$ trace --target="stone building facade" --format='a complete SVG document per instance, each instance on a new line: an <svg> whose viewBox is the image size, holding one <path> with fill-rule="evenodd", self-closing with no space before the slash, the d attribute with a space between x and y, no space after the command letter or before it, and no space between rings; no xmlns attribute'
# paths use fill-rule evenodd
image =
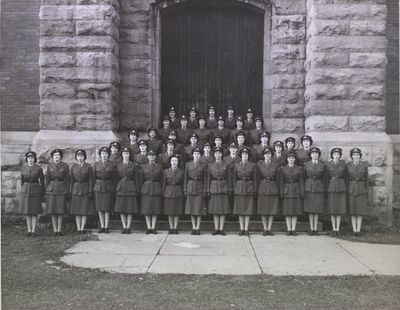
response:
<svg viewBox="0 0 400 310"><path fill-rule="evenodd" d="M132 127L142 130L159 123L162 108L161 93L161 46L163 12L194 4L211 5L215 3L227 9L234 5L243 10L255 10L263 15L262 114L266 126L272 133L272 140L292 135L298 138L305 133L311 134L326 158L331 147L338 146L344 149L344 159L348 160L350 147L358 146L364 151L363 159L368 161L371 179L369 192L370 222L391 225L393 204L398 203L400 152L398 135L387 135L387 127L390 133L398 134L399 101L398 96L398 74L389 74L388 64L398 63L388 28L388 16L393 20L393 12L388 12L388 6L399 8L397 1L377 0L171 0L42 0L40 4L36 1L38 12L37 24L30 30L38 39L37 53L38 77L27 86L21 85L21 92L7 79L2 80L2 97L6 104L2 109L2 130L2 210L13 213L17 204L18 170L23 161L22 154L29 149L38 151L42 165L47 163L51 149L57 146L66 150L66 161L73 162L73 149L81 146L89 151L89 161L94 162L97 148L115 140L124 140L125 134L119 135ZM25 94L33 102L28 111L20 108L13 110L13 102ZM14 10L9 8L6 18L12 18ZM28 125L38 114L39 118L35 125ZM398 26L389 25L394 34ZM32 132L17 133L17 129Z"/></svg>

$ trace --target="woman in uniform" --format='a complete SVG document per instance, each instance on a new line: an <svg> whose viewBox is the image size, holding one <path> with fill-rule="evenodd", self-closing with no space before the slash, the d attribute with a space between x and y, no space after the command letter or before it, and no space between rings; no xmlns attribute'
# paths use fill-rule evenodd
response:
<svg viewBox="0 0 400 310"><path fill-rule="evenodd" d="M296 164L299 165L297 158L297 153L295 147L296 139L293 137L289 137L285 139L285 148L282 153L285 158L286 158L288 153L291 152L292 152L296 154Z"/></svg>
<svg viewBox="0 0 400 310"><path fill-rule="evenodd" d="M98 212L100 223L100 228L99 233L109 233L108 225L109 225L110 212L113 210L114 202L115 174L115 165L109 160L110 154L109 148L105 147L101 147L98 152L100 160L94 164L93 171L95 183L94 187L94 191L96 208Z"/></svg>
<svg viewBox="0 0 400 310"><path fill-rule="evenodd" d="M260 141L260 135L265 132L265 131L263 127L263 121L262 117L257 116L255 119L255 128L250 130L250 134L249 132L250 138L250 146L258 145ZM270 141L266 142L269 143L269 142Z"/></svg>
<svg viewBox="0 0 400 310"><path fill-rule="evenodd" d="M174 129L178 129L180 126L180 121L177 117L175 107L171 107L169 111L170 125L171 128Z"/></svg>
<svg viewBox="0 0 400 310"><path fill-rule="evenodd" d="M185 115L182 115L180 119L180 127L176 130L177 134L177 142L181 143L184 146L190 144L190 137L192 133L192 129L188 128L188 120Z"/></svg>
<svg viewBox="0 0 400 310"><path fill-rule="evenodd" d="M318 237L319 233L317 229L319 214L323 213L324 205L324 198L326 190L326 167L324 163L319 159L321 153L320 148L314 147L310 149L310 154L311 160L304 164L305 185L304 206L304 212L309 214L309 219L310 229L309 234L310 236L317 235Z"/></svg>
<svg viewBox="0 0 400 310"><path fill-rule="evenodd" d="M63 154L62 150L58 149L54 149L51 153L52 161L48 166L45 178L46 188L46 212L51 215L52 223L55 236L61 236L61 231L63 220L63 215L65 212L65 204L69 189L69 168L66 163L62 162Z"/></svg>
<svg viewBox="0 0 400 310"><path fill-rule="evenodd" d="M191 216L192 226L192 235L200 235L200 228L201 220L202 216L206 214L206 187L207 165L206 165L200 161L201 152L201 148L194 148L192 152L193 161L188 162L185 167L183 192L186 198L185 213Z"/></svg>
<svg viewBox="0 0 400 310"><path fill-rule="evenodd" d="M286 158L283 154L284 143L282 141L278 140L273 143L274 156L272 160L280 166L283 166L287 164Z"/></svg>
<svg viewBox="0 0 400 310"><path fill-rule="evenodd" d="M215 115L216 113L215 108L213 106L209 106L208 109L207 118L206 120L207 124L207 128L212 130L213 129L217 128L218 124L217 123L217 119Z"/></svg>
<svg viewBox="0 0 400 310"><path fill-rule="evenodd" d="M265 159L257 163L258 196L257 203L258 209L257 207L258 212L261 216L263 227L263 236L273 235L272 230L271 230L274 217L280 214L279 205L279 165L272 161L273 153L273 149L270 147L266 147L262 152Z"/></svg>
<svg viewBox="0 0 400 310"><path fill-rule="evenodd" d="M133 155L137 154L140 152L138 143L138 139L139 135L137 131L134 129L133 129L129 132L128 136L129 140L129 147L131 148L132 154Z"/></svg>
<svg viewBox="0 0 400 310"><path fill-rule="evenodd" d="M199 139L198 143L201 146L206 143L211 143L212 138L212 134L211 130L206 127L207 121L206 122L206 117L202 116L201 115L198 119L199 126L198 128L193 130L193 132L197 134Z"/></svg>
<svg viewBox="0 0 400 310"><path fill-rule="evenodd" d="M138 200L140 186L139 171L139 166L131 160L132 154L131 149L126 147L122 151L122 155L123 161L116 166L116 199L114 212L119 213L123 227L121 233L124 234L131 234L131 228L132 216L139 213Z"/></svg>
<svg viewBox="0 0 400 310"><path fill-rule="evenodd" d="M178 229L179 217L183 214L184 202L183 188L184 178L184 174L183 170L178 167L179 159L179 155L173 154L170 158L170 168L164 170L162 186L162 190L164 199L164 212L168 217L170 229L168 234L178 234Z"/></svg>
<svg viewBox="0 0 400 310"><path fill-rule="evenodd" d="M362 155L362 151L358 148L353 148L350 152L350 156L352 161L347 164L347 168L349 180L348 193L349 209L349 213L351 217L353 232L354 236L360 236L360 234L363 216L368 214L367 196L368 194L368 184L369 180L368 173L368 162L361 162Z"/></svg>
<svg viewBox="0 0 400 310"><path fill-rule="evenodd" d="M296 165L296 156L294 152L289 152L287 155L287 165L280 168L280 186L279 191L282 201L282 213L285 217L287 226L287 236L291 235L296 236L297 234L296 230L297 216L302 215L303 211L302 200L304 196L304 176L303 167Z"/></svg>
<svg viewBox="0 0 400 310"><path fill-rule="evenodd" d="M345 162L341 160L342 152L342 148L333 148L330 152L331 161L326 164L327 168L328 190L328 201L327 212L331 217L332 226L333 230L333 236L338 236L340 230L341 216L346 214L347 210L346 197L347 188L346 184L347 176L347 167Z"/></svg>
<svg viewBox="0 0 400 310"><path fill-rule="evenodd" d="M234 130L236 127L236 121L234 113L234 107L231 105L230 104L227 108L227 117L226 115L224 126L229 130Z"/></svg>
<svg viewBox="0 0 400 310"><path fill-rule="evenodd" d="M158 155L158 163L161 164L164 170L170 167L170 159L172 155L176 154L175 147L175 141L171 140L168 140L166 143L166 149L163 153Z"/></svg>
<svg viewBox="0 0 400 310"><path fill-rule="evenodd" d="M253 214L254 210L255 199L257 194L257 173L256 164L249 162L250 150L245 147L239 153L241 160L241 162L234 165L233 178L232 182L234 189L234 199L233 214L238 215L240 228L239 235L249 235L249 231L248 229L250 217Z"/></svg>
<svg viewBox="0 0 400 310"><path fill-rule="evenodd" d="M235 129L231 131L231 141L237 143L236 140L237 134L240 132L244 133L245 140L247 146L249 142L250 143L249 133L243 127L243 118L240 116L239 115L236 119L236 127Z"/></svg>
<svg viewBox="0 0 400 310"><path fill-rule="evenodd" d="M121 162L122 162L122 157L120 153L121 148L121 144L119 142L115 141L111 143L110 142L109 148L111 153L109 159L109 161L116 165Z"/></svg>
<svg viewBox="0 0 400 310"><path fill-rule="evenodd" d="M165 115L163 118L162 125L163 125L161 129L158 132L158 138L163 142L161 143L166 143L167 139L168 141L168 136L171 130L173 130L170 125L171 125L171 122L169 116Z"/></svg>
<svg viewBox="0 0 400 310"><path fill-rule="evenodd" d="M24 215L25 215L28 231L27 236L36 236L36 227L38 218L38 214L42 214L42 201L44 198L45 187L43 170L40 166L36 164L37 160L36 152L30 151L25 154L26 165L22 166L21 177L21 199L18 208L18 213Z"/></svg>
<svg viewBox="0 0 400 310"><path fill-rule="evenodd" d="M215 231L211 235L225 235L224 228L225 216L230 213L229 195L232 195L232 188L230 175L228 165L222 161L223 153L222 148L214 148L213 152L215 161L209 164L207 168L207 184L206 191L209 198L208 213L214 216Z"/></svg>
<svg viewBox="0 0 400 310"><path fill-rule="evenodd" d="M154 127L150 127L147 131L148 135L148 139L147 141L148 145L148 149L154 150L153 151L157 154L158 154L162 152L162 148L163 142L159 139L158 138L158 132L156 128Z"/></svg>
<svg viewBox="0 0 400 310"><path fill-rule="evenodd" d="M313 140L311 136L307 135L303 135L300 140L302 147L297 150L296 152L298 163L298 165L304 166L304 163L310 160L310 149L313 143Z"/></svg>
<svg viewBox="0 0 400 310"><path fill-rule="evenodd" d="M145 140L140 140L138 143L139 149L139 153L134 155L133 158L134 158L134 162L140 165L140 166L148 163L147 153L148 149L148 142Z"/></svg>
<svg viewBox="0 0 400 310"><path fill-rule="evenodd" d="M254 146L253 148L255 152L257 160L257 161L262 160L264 160L264 155L263 151L268 147L269 147L269 141L270 137L268 132L262 132L259 136L260 143L259 144Z"/></svg>
<svg viewBox="0 0 400 310"><path fill-rule="evenodd" d="M156 234L156 224L158 215L161 214L162 200L162 189L163 173L163 169L161 165L156 163L156 154L152 149L147 153L148 159L148 163L141 166L141 180L143 180L140 195L141 193L141 213L145 216L147 228L146 235L151 233Z"/></svg>
<svg viewBox="0 0 400 310"><path fill-rule="evenodd" d="M194 107L192 107L189 112L188 127L188 128L193 130L198 128L199 124L198 125L197 113L197 109Z"/></svg>
<svg viewBox="0 0 400 310"><path fill-rule="evenodd" d="M192 155L192 150L199 147L198 142L198 136L196 133L192 133L191 137L190 138L190 145L186 146L185 148L185 152L187 161L189 161L193 160Z"/></svg>
<svg viewBox="0 0 400 310"><path fill-rule="evenodd" d="M206 142L203 146L203 154L200 159L201 162L207 165L215 160L211 152L211 147L210 143Z"/></svg>
<svg viewBox="0 0 400 310"><path fill-rule="evenodd" d="M248 108L246 112L246 119L244 121L243 128L249 132L250 131L253 129L255 129L255 126L253 117L253 113L252 109Z"/></svg>
<svg viewBox="0 0 400 310"><path fill-rule="evenodd" d="M75 215L77 230L79 234L84 232L88 214L93 216L94 212L91 199L93 195L93 174L92 167L85 162L87 157L86 151L82 149L78 149L75 153L75 158L77 162L70 168L70 184L71 204L71 214Z"/></svg>
<svg viewBox="0 0 400 310"><path fill-rule="evenodd" d="M217 127L212 130L212 135L214 140L217 136L220 136L222 140L222 145L220 146L224 147L228 146L230 142L231 134L230 130L224 127L224 118L221 116L219 116L217 122Z"/></svg>

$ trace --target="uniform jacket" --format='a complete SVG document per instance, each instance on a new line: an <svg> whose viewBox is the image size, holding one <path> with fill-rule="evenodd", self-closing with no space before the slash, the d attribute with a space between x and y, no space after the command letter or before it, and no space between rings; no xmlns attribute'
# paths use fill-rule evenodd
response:
<svg viewBox="0 0 400 310"><path fill-rule="evenodd" d="M208 165L207 170L207 193L214 194L227 194L228 192L232 192L232 188L231 175L229 172L229 168L227 164L222 161L219 164L215 161Z"/></svg>
<svg viewBox="0 0 400 310"><path fill-rule="evenodd" d="M135 163L131 162L124 164L123 162L116 165L116 182L117 180L116 192L117 196L138 196L141 182L140 180L139 165Z"/></svg>
<svg viewBox="0 0 400 310"><path fill-rule="evenodd" d="M237 142L236 135L239 131L244 132L245 138L245 145L249 145L250 143L250 136L248 131L242 128L243 129L235 129L231 131L231 142L235 142L237 145Z"/></svg>
<svg viewBox="0 0 400 310"><path fill-rule="evenodd" d="M147 164L148 162L147 153L146 155L142 155L139 153L134 155L134 162L140 165Z"/></svg>
<svg viewBox="0 0 400 310"><path fill-rule="evenodd" d="M289 167L289 165L286 165L280 168L280 177L279 175L280 186L279 190L282 197L287 198L304 198L304 168L295 164L294 167Z"/></svg>
<svg viewBox="0 0 400 310"><path fill-rule="evenodd" d="M92 167L88 163L83 163L82 166L75 164L71 166L70 173L70 194L79 196L84 195L92 192L93 190L94 183Z"/></svg>
<svg viewBox="0 0 400 310"><path fill-rule="evenodd" d="M191 144L185 147L186 161L190 161L193 160L192 153L192 151L194 148L201 147L197 145L196 146L192 146Z"/></svg>
<svg viewBox="0 0 400 310"><path fill-rule="evenodd" d="M207 143L212 143L212 133L210 129L206 128L201 128L203 129L198 128L192 131L197 134L199 138L198 143L202 146L204 143L209 142Z"/></svg>
<svg viewBox="0 0 400 310"><path fill-rule="evenodd" d="M212 153L210 153L210 155L208 157L204 156L204 154L200 157L200 161L205 164L207 165L212 162L216 160L215 159Z"/></svg>
<svg viewBox="0 0 400 310"><path fill-rule="evenodd" d="M122 155L119 153L115 154L111 154L109 158L109 161L115 165L116 165L123 161Z"/></svg>
<svg viewBox="0 0 400 310"><path fill-rule="evenodd" d="M25 196L42 196L45 191L45 186L43 170L41 167L35 164L31 168L26 164L22 167L21 176L21 194Z"/></svg>
<svg viewBox="0 0 400 310"><path fill-rule="evenodd" d="M229 129L225 128L224 127L221 131L219 128L214 128L212 131L212 136L213 134L212 140L214 140L215 136L220 135L222 138L222 146L225 147L230 143L231 139L231 133Z"/></svg>
<svg viewBox="0 0 400 310"><path fill-rule="evenodd" d="M173 129L178 129L180 126L180 120L178 118L174 118L173 121L171 118L170 127Z"/></svg>
<svg viewBox="0 0 400 310"><path fill-rule="evenodd" d="M307 162L304 164L305 180L305 191L310 192L324 192L327 186L327 182L326 165L319 159L315 165L312 161Z"/></svg>
<svg viewBox="0 0 400 310"><path fill-rule="evenodd" d="M45 178L46 188L46 194L67 194L69 190L69 169L68 164L63 162L57 163L59 164L51 163L48 165L46 174Z"/></svg>
<svg viewBox="0 0 400 310"><path fill-rule="evenodd" d="M180 156L179 160L179 164L182 168L186 162L186 156L185 147L182 145L184 144L176 143L174 149L174 153L179 155ZM164 144L162 152L163 154L167 152L167 148Z"/></svg>
<svg viewBox="0 0 400 310"><path fill-rule="evenodd" d="M250 138L250 145L258 145L260 140L259 135L266 130L262 129L258 130L254 128L255 129L250 130L249 134Z"/></svg>
<svg viewBox="0 0 400 310"><path fill-rule="evenodd" d="M305 148L301 148L296 151L297 159L298 166L299 165L304 166L304 163L310 160L309 151L304 149Z"/></svg>
<svg viewBox="0 0 400 310"><path fill-rule="evenodd" d="M212 119L208 118L207 119L206 127L209 129L213 129L217 127L218 127L217 118L213 117L215 118L211 120Z"/></svg>
<svg viewBox="0 0 400 310"><path fill-rule="evenodd" d="M190 137L192 133L192 129L188 128L187 127L184 131L182 128L179 128L176 130L177 134L177 141L182 144L185 145L191 144L190 143Z"/></svg>
<svg viewBox="0 0 400 310"><path fill-rule="evenodd" d="M243 123L243 127L244 129L249 131L253 129L255 129L255 124L254 120L250 120L250 121L247 119L245 119Z"/></svg>
<svg viewBox="0 0 400 310"><path fill-rule="evenodd" d="M136 154L140 153L140 149L139 148L138 143L134 143L136 144L130 144L128 147L132 150L132 154Z"/></svg>
<svg viewBox="0 0 400 310"><path fill-rule="evenodd" d="M162 141L158 139L149 139L148 142L148 148L152 150L157 153L157 154L162 152Z"/></svg>
<svg viewBox="0 0 400 310"><path fill-rule="evenodd" d="M233 178L233 182L234 190L235 195L253 195L257 193L257 167L255 163L249 162L245 164L241 162L234 164Z"/></svg>
<svg viewBox="0 0 400 310"><path fill-rule="evenodd" d="M282 154L279 158L275 156L272 159L272 161L276 163L277 164L282 167L283 166L287 164L286 158L287 157Z"/></svg>
<svg viewBox="0 0 400 310"><path fill-rule="evenodd" d="M174 129L172 128L167 128L169 129L162 128L158 130L158 136L160 140L164 143L168 140L169 133Z"/></svg>
<svg viewBox="0 0 400 310"><path fill-rule="evenodd" d="M199 126L197 117L193 120L190 118L188 118L188 122L187 127L190 129L197 129Z"/></svg>
<svg viewBox="0 0 400 310"><path fill-rule="evenodd" d="M230 130L234 130L236 127L236 121L235 117L230 118L228 117L225 118L224 127Z"/></svg>
<svg viewBox="0 0 400 310"><path fill-rule="evenodd" d="M360 162L357 166L352 162L347 163L347 168L349 180L348 193L355 196L360 195L366 194L367 192L369 179L368 174L368 163L364 162Z"/></svg>
<svg viewBox="0 0 400 310"><path fill-rule="evenodd" d="M347 191L347 187L346 183L348 178L347 175L347 167L345 162L341 160L340 160L338 164L334 164L332 160L326 164L327 170L328 187L327 191L330 192L345 192Z"/></svg>
<svg viewBox="0 0 400 310"><path fill-rule="evenodd" d="M187 163L185 168L184 177L184 186L183 188L185 195L194 195L205 194L206 192L207 165L201 162L194 163L194 161L190 161L192 162Z"/></svg>
<svg viewBox="0 0 400 310"><path fill-rule="evenodd" d="M143 182L141 189L141 194L153 196L153 195L158 196L162 194L161 184L163 180L163 170L162 165L158 164L149 164L142 165L140 170L141 174L141 178Z"/></svg>
<svg viewBox="0 0 400 310"><path fill-rule="evenodd" d="M164 152L158 156L157 162L162 165L163 169L166 169L170 167L170 156L171 156L178 153L174 150L171 154Z"/></svg>
<svg viewBox="0 0 400 310"><path fill-rule="evenodd" d="M166 198L178 198L183 197L183 189L184 177L184 173L182 169L178 168L174 170L171 168L169 168L164 170L162 186L163 191L165 199Z"/></svg>
<svg viewBox="0 0 400 310"><path fill-rule="evenodd" d="M258 192L258 195L279 195L279 175L280 167L275 163L271 161L269 164L266 164L264 160L258 162L257 165Z"/></svg>
<svg viewBox="0 0 400 310"><path fill-rule="evenodd" d="M239 156L237 154L237 156L233 158L229 155L228 155L224 157L223 160L228 166L231 171L232 174L233 172L234 166L235 164L240 162L241 160Z"/></svg>
<svg viewBox="0 0 400 310"><path fill-rule="evenodd" d="M110 192L114 192L115 184L115 176L116 178L115 170L115 166L112 162L108 161L104 163L100 162L96 162L93 167L93 175L95 184L94 187L94 192L99 192L103 193Z"/></svg>
<svg viewBox="0 0 400 310"><path fill-rule="evenodd" d="M262 153L267 146L268 148L268 145L263 146L265 145L258 144L253 147L253 149L256 155L257 161L261 160L264 161L264 155Z"/></svg>

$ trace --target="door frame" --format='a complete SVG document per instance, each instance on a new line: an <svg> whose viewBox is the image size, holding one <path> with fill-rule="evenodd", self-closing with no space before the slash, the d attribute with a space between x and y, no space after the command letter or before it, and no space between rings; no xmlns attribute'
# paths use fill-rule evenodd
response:
<svg viewBox="0 0 400 310"><path fill-rule="evenodd" d="M157 0L151 4L151 37L149 38L152 46L152 58L151 81L152 93L151 116L151 122L154 126L158 125L161 118L161 30L161 10L195 0ZM264 40L263 63L262 118L263 116L265 129L271 131L272 127L271 120L272 119L271 104L272 73L271 40L272 6L269 0L226 0L226 2L239 3L247 5L251 5L264 11Z"/></svg>

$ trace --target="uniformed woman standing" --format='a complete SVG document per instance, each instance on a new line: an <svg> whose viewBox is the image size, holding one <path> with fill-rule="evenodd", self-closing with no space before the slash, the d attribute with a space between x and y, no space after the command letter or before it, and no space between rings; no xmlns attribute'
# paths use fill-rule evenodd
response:
<svg viewBox="0 0 400 310"><path fill-rule="evenodd" d="M300 140L302 147L297 150L296 152L298 163L298 165L303 166L304 166L304 163L310 160L310 149L313 143L313 140L311 136L307 135L303 135Z"/></svg>
<svg viewBox="0 0 400 310"><path fill-rule="evenodd" d="M38 214L42 214L42 201L44 198L45 187L43 170L40 166L36 164L37 160L36 152L30 151L25 154L26 165L22 166L21 177L21 199L18 208L18 213L24 215L25 214L28 232L27 236L36 236L36 229Z"/></svg>
<svg viewBox="0 0 400 310"><path fill-rule="evenodd" d="M115 165L119 164L118 163L122 162L122 157L120 153L121 148L121 144L117 141L113 141L115 142L110 143L109 147L110 151L111 155L110 153L109 161L110 161Z"/></svg>
<svg viewBox="0 0 400 310"><path fill-rule="evenodd" d="M273 151L271 147L266 147L263 151L264 160L257 162L258 182L258 189L257 210L261 217L263 225L263 235L273 235L272 230L271 230L274 217L280 213L279 206L279 193L278 189L279 185L279 165L272 161Z"/></svg>
<svg viewBox="0 0 400 310"><path fill-rule="evenodd" d="M257 116L255 119L255 128L250 130L249 137L250 135L250 146L258 145L260 141L260 135L265 131L263 127L263 121L262 117ZM267 144L269 144L269 136L268 139Z"/></svg>
<svg viewBox="0 0 400 310"><path fill-rule="evenodd" d="M162 165L156 163L156 153L151 149L147 154L149 162L141 166L141 178L143 181L140 193L141 195L141 213L145 216L147 228L146 235L151 233L156 234L156 224L158 215L161 214L162 200L162 192L163 170Z"/></svg>
<svg viewBox="0 0 400 310"><path fill-rule="evenodd" d="M296 156L294 152L289 152L287 155L287 165L280 168L280 187L279 191L282 201L282 213L285 217L287 226L287 236L291 235L296 236L297 234L296 230L297 216L303 214L302 200L304 196L304 174L303 170L304 168L295 164L296 160Z"/></svg>
<svg viewBox="0 0 400 310"><path fill-rule="evenodd" d="M70 182L71 204L71 214L75 215L76 220L76 224L78 233L83 233L84 231L88 215L93 215L92 204L91 199L93 195L93 174L92 167L88 164L85 161L87 157L86 150L78 149L75 153L75 158L78 162L72 166L70 170Z"/></svg>
<svg viewBox="0 0 400 310"><path fill-rule="evenodd" d="M236 119L234 113L234 107L231 105L230 104L227 108L227 116L226 116L224 125L226 129L233 130L236 128Z"/></svg>
<svg viewBox="0 0 400 310"><path fill-rule="evenodd" d="M209 106L208 109L208 114L206 122L207 122L207 128L210 129L214 129L218 127L217 120L216 116L214 115L216 114L215 109L213 106Z"/></svg>
<svg viewBox="0 0 400 310"><path fill-rule="evenodd" d="M138 144L139 146L139 153L134 155L133 158L134 162L140 165L140 166L145 164L148 163L147 153L148 147L148 142L145 140L140 140Z"/></svg>
<svg viewBox="0 0 400 310"><path fill-rule="evenodd" d="M207 170L207 186L206 188L207 196L209 196L208 213L214 215L214 220L215 230L211 235L216 235L218 234L225 235L224 228L225 216L230 213L230 207L228 195L232 195L232 185L228 165L222 160L223 154L222 148L214 148L213 151L215 161L209 164Z"/></svg>
<svg viewBox="0 0 400 310"><path fill-rule="evenodd" d="M255 198L257 194L257 173L256 164L249 162L250 150L245 147L238 153L242 161L234 165L233 178L232 182L234 189L234 199L233 214L238 215L240 228L239 235L249 235L249 231L248 229L250 217L254 211Z"/></svg>
<svg viewBox="0 0 400 310"><path fill-rule="evenodd" d="M109 225L110 212L113 210L114 202L115 176L115 165L109 160L110 152L109 148L105 147L101 147L98 152L100 160L94 164L93 171L95 183L94 187L95 201L96 208L98 212L101 227L98 233L109 233L108 225Z"/></svg>
<svg viewBox="0 0 400 310"><path fill-rule="evenodd" d="M140 152L138 142L138 136L139 138L138 132L134 129L133 129L129 132L128 136L129 140L129 147L130 147L132 151L132 155L137 154Z"/></svg>
<svg viewBox="0 0 400 310"><path fill-rule="evenodd" d="M199 126L198 128L193 130L193 133L196 133L198 136L199 141L198 142L201 147L206 143L211 143L212 141L212 131L206 127L207 122L205 116L200 116L198 119Z"/></svg>
<svg viewBox="0 0 400 310"><path fill-rule="evenodd" d="M122 151L122 155L123 161L116 166L116 179L117 183L116 190L116 199L114 212L119 213L123 227L121 233L124 234L130 234L131 232L130 228L133 214L139 214L138 200L140 186L139 171L139 166L131 160L132 154L131 149L126 147Z"/></svg>
<svg viewBox="0 0 400 310"><path fill-rule="evenodd" d="M362 151L358 148L353 148L350 152L350 156L352 161L347 164L347 168L349 177L348 196L349 206L349 214L351 215L351 219L353 230L354 236L359 236L360 234L362 222L362 217L368 214L367 196L368 192L368 184L369 180L368 173L368 162L361 162L362 155Z"/></svg>
<svg viewBox="0 0 400 310"><path fill-rule="evenodd" d="M172 155L176 154L175 149L175 141L173 140L168 140L166 143L166 149L163 153L158 155L158 163L162 165L163 169L166 169L170 167L170 159Z"/></svg>
<svg viewBox="0 0 400 310"><path fill-rule="evenodd" d="M273 161L280 166L283 166L287 164L286 158L283 154L283 150L284 144L282 141L278 140L273 143L273 147L274 153Z"/></svg>
<svg viewBox="0 0 400 310"><path fill-rule="evenodd" d="M192 235L200 235L200 228L201 220L202 216L206 214L206 187L207 165L200 161L201 152L201 148L195 148L192 152L193 161L187 163L185 167L184 180L184 187L183 185L184 196L186 196L185 213L191 216L192 226Z"/></svg>
<svg viewBox="0 0 400 310"><path fill-rule="evenodd" d="M211 152L211 146L208 142L203 145L203 154L200 159L201 162L207 165L211 162L215 161L214 160L214 158Z"/></svg>
<svg viewBox="0 0 400 310"><path fill-rule="evenodd" d="M324 194L326 191L326 167L324 163L319 159L321 152L319 148L315 147L310 149L310 154L311 160L304 163L305 184L304 207L304 212L309 214L309 220L310 228L309 235L314 235L318 237L319 233L317 229L319 213L320 215L323 211L324 207Z"/></svg>
<svg viewBox="0 0 400 310"><path fill-rule="evenodd" d="M289 137L285 139L285 143L286 149L284 149L282 153L285 158L286 158L288 153L290 152L294 152L296 155L296 164L299 165L299 163L297 159L297 153L295 148L296 140L294 137Z"/></svg>
<svg viewBox="0 0 400 310"><path fill-rule="evenodd" d="M164 199L164 212L168 217L170 227L169 234L178 234L178 229L179 217L183 214L184 202L183 187L184 177L184 173L182 169L178 168L179 159L177 154L173 154L170 158L170 168L164 170L162 186L163 195Z"/></svg>
<svg viewBox="0 0 400 310"><path fill-rule="evenodd" d="M189 112L189 117L187 126L188 128L193 130L198 128L199 124L198 125L197 113L197 109L194 107L192 107Z"/></svg>
<svg viewBox="0 0 400 310"><path fill-rule="evenodd" d="M63 219L63 215L65 212L65 204L69 189L69 168L66 163L62 162L63 154L62 150L56 149L51 152L52 162L48 165L45 178L46 188L46 212L51 215L53 228L55 236L61 236L61 231Z"/></svg>
<svg viewBox="0 0 400 310"><path fill-rule="evenodd" d="M342 148L333 148L330 152L331 160L326 164L327 168L328 190L328 201L327 212L331 217L332 226L333 230L333 236L337 236L340 230L341 216L347 213L347 199L346 195L347 189L346 183L347 177L347 167L345 162L340 159L342 155Z"/></svg>
<svg viewBox="0 0 400 310"><path fill-rule="evenodd" d="M269 133L267 132L262 132L259 136L260 143L258 145L254 145L253 148L255 152L257 161L262 160L264 160L264 155L263 151L268 147L269 147Z"/></svg>

